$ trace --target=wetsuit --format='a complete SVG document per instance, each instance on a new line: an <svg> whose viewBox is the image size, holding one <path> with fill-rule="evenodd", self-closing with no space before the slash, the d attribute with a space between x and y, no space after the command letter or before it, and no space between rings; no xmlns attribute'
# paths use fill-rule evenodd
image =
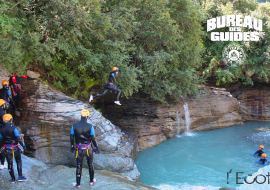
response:
<svg viewBox="0 0 270 190"><path fill-rule="evenodd" d="M80 121L76 123L73 124L70 133L70 137L71 147L76 147L75 148L76 150L76 159L77 163L76 176L76 180L78 187L80 184L80 182L82 170L82 165L84 156L86 156L89 170L90 178L90 183L92 183L94 178L93 156L93 152L91 147L91 143L93 143L94 147L96 147L97 152L98 150L98 145L95 139L95 132L94 128L91 124L87 123L87 118L82 116ZM74 145L76 142L75 146Z"/></svg>
<svg viewBox="0 0 270 190"><path fill-rule="evenodd" d="M1 129L4 123L3 122L3 115L6 114L4 109L0 107L0 132L1 134ZM5 157L2 151L0 154L0 157L1 165L4 165Z"/></svg>
<svg viewBox="0 0 270 190"><path fill-rule="evenodd" d="M114 85L116 72L114 71L110 73L109 80L106 86L105 85L105 89L103 93L102 94L98 94L92 97L94 98L103 96L110 90L115 91L117 92L117 96L116 101L119 101L120 93L121 95L121 90L119 89L115 86Z"/></svg>
<svg viewBox="0 0 270 190"><path fill-rule="evenodd" d="M261 159L256 162L261 162L262 164L266 166L267 165L269 164L266 158L262 159Z"/></svg>
<svg viewBox="0 0 270 190"><path fill-rule="evenodd" d="M258 156L260 156L264 153L263 150L259 150L257 151L252 155L256 156L254 155L258 154Z"/></svg>
<svg viewBox="0 0 270 190"><path fill-rule="evenodd" d="M5 84L1 90L0 88L0 99L1 99L5 100L8 105L8 109L7 107L6 111L7 109L7 113L11 113L11 106L13 99L12 101L12 97L10 91L6 86Z"/></svg>
<svg viewBox="0 0 270 190"><path fill-rule="evenodd" d="M24 75L18 76L17 77L16 73L11 77L10 78L10 84L11 84L13 88L12 89L12 94L14 101L14 106L15 110L17 108L21 108L21 93L22 91L20 83L21 78L24 78L30 80L35 80L35 78L32 78Z"/></svg>
<svg viewBox="0 0 270 190"><path fill-rule="evenodd" d="M4 149L2 151L7 160L8 164L8 169L12 180L15 180L15 177L13 167L13 157L15 157L15 162L16 160L18 173L19 178L22 178L22 165L21 154L20 150L18 146L18 143L25 148L25 146L23 142L21 140L18 131L13 125L11 122L7 122L9 123L4 123L2 129L1 127L0 136L0 147L4 147Z"/></svg>

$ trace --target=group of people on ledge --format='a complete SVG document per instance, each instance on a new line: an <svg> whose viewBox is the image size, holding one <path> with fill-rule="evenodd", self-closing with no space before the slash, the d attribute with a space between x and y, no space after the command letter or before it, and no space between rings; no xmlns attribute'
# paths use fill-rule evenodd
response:
<svg viewBox="0 0 270 190"><path fill-rule="evenodd" d="M267 158L267 156L264 152L264 150L263 152L264 147L265 146L261 145L259 146L259 150L258 150L252 155L255 156L257 155L261 157L260 158L258 161L255 161L264 165L268 165L269 163L266 158Z"/></svg>
<svg viewBox="0 0 270 190"><path fill-rule="evenodd" d="M17 164L18 176L18 181L25 181L28 179L22 175L22 164L21 153L26 153L26 147L19 134L17 129L13 123L13 118L11 114L11 110L12 106L15 110L22 110L21 103L21 99L22 89L20 83L20 79L23 78L31 80L36 80L28 76L22 75L20 76L15 73L13 76L11 76L9 81L2 81L2 89L0 89L0 162L1 160L0 168L1 170L7 168L10 174L12 183L15 183L15 176L13 168L13 156ZM73 124L71 128L70 135L71 152L75 154L77 164L76 173L76 183L73 185L78 188L80 187L82 168L83 158L86 157L90 176L90 185L94 185L96 180L94 178L93 152L99 154L98 144L95 139L95 132L94 127L90 124L86 122L90 114L89 110L85 109L84 108L81 112L81 120L78 122ZM117 98L114 104L121 105L119 101L121 90L114 86L115 77L121 70L114 66L112 70L109 77L109 81L106 86L104 92L95 96L90 95L90 102L97 97L103 96L110 90L117 92ZM23 151L19 148L18 143L23 147ZM8 164L4 163L6 158Z"/></svg>
<svg viewBox="0 0 270 190"><path fill-rule="evenodd" d="M18 110L22 110L21 104L22 90L20 82L21 78L24 78L30 80L34 80L36 79L25 75L21 75L21 76L16 73L15 73L10 77L9 81L6 80L2 81L2 87L0 90L0 99L4 99L6 102L6 109L7 113L11 113L11 109ZM20 68L17 69L20 70Z"/></svg>
<svg viewBox="0 0 270 190"><path fill-rule="evenodd" d="M10 77L9 81L6 80L2 81L2 87L0 90L0 163L0 170L7 168L11 177L11 182L15 184L15 176L13 168L13 159L14 157L17 164L18 177L18 181L25 181L28 179L23 176L22 171L22 164L21 153L25 153L26 147L18 132L17 128L13 125L13 117L11 114L11 109L18 110L22 110L21 104L21 100L22 90L20 83L20 79L23 78L31 80L35 80L36 79L23 75L20 76L15 73ZM23 151L19 148L18 143L23 147ZM5 158L7 162L6 165ZM20 70L20 68L17 69Z"/></svg>
<svg viewBox="0 0 270 190"><path fill-rule="evenodd" d="M0 168L1 170L7 168L10 174L12 183L15 183L15 177L13 167L13 157L14 157L17 164L18 176L18 181L26 181L27 179L22 174L22 161L21 156L22 150L19 148L18 143L23 147L23 152L27 151L26 150L26 147L21 138L17 129L14 125L13 122L13 118L11 114L7 113L6 112L6 102L4 99L0 99L0 159L1 163ZM7 166L5 162L5 158L6 158L8 166Z"/></svg>
<svg viewBox="0 0 270 190"><path fill-rule="evenodd" d="M71 128L70 135L70 148L71 152L75 154L77 164L76 173L76 183L73 183L75 187L79 188L81 179L83 160L85 156L87 159L88 166L90 178L90 185L94 185L96 181L94 178L93 153L99 154L98 144L95 139L95 131L93 125L86 123L91 113L86 108L81 111L81 120L78 122L73 124ZM1 124L0 133L0 159L1 163L0 168L1 170L7 168L10 174L11 178L11 183L15 183L15 176L13 168L13 156L17 164L18 176L18 181L22 182L28 179L22 175L22 164L21 153L26 153L26 147L24 143L20 137L19 133L17 129L13 123L13 118L11 114L5 113L5 108L6 104L4 99L0 99L0 126ZM19 148L18 143L23 147L23 151ZM6 158L8 165L7 167L5 163Z"/></svg>

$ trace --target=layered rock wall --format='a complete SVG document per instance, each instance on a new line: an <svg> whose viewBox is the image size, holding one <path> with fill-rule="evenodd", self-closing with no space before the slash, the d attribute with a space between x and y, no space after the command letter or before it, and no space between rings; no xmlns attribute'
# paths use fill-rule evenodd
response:
<svg viewBox="0 0 270 190"><path fill-rule="evenodd" d="M133 170L137 171L132 175L136 178L140 176L135 165L133 159L135 155L133 150L135 145L136 139L129 138L125 133L121 132L120 128L114 125L97 111L86 104L82 102L69 97L60 92L49 87L45 82L41 82L22 80L23 96L22 106L24 111L14 111L14 117L17 125L21 127L23 132L25 135L25 142L28 149L28 154L39 159L45 163L66 165L75 166L75 156L70 151L70 131L72 124L80 120L80 113L82 109L88 109L91 114L88 122L94 126L96 134L96 139L98 143L101 154L94 154L94 164L96 169L103 169L125 173Z"/></svg>
<svg viewBox="0 0 270 190"><path fill-rule="evenodd" d="M256 83L255 84L254 86L248 86L234 85L229 88L229 89L234 97L237 98L240 104L240 113L245 120L250 121L270 121L270 85L268 84Z"/></svg>
<svg viewBox="0 0 270 190"><path fill-rule="evenodd" d="M189 97L188 100L184 100L179 102L171 102L170 106L166 106L158 102L152 100L145 95L141 94L135 94L132 98L128 99L121 98L122 106L116 107L113 103L115 96L114 92L108 95L99 99L95 99L94 103L98 109L101 109L104 116L122 129L130 129L135 130L138 134L138 150L142 150L156 145L178 134L186 131L186 126L185 111L183 106L184 102L188 103L188 107L190 115L191 125L190 127L191 131L197 131L228 127L234 125L242 124L242 118L238 112L239 104L236 98L233 97L230 93L225 91L225 89L205 87L201 85L200 90L202 95L198 98L194 97Z"/></svg>

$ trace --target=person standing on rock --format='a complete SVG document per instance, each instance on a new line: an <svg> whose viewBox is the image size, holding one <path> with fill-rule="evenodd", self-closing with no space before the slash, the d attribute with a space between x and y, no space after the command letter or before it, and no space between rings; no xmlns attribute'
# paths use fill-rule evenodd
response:
<svg viewBox="0 0 270 190"><path fill-rule="evenodd" d="M13 100L12 99L11 93L9 89L8 90L9 82L5 80L6 81L2 81L2 86L3 86L0 90L0 99L4 99L9 106L6 107L6 109L7 113L11 113L11 105Z"/></svg>
<svg viewBox="0 0 270 190"><path fill-rule="evenodd" d="M122 70L117 68L118 67L114 67L113 66L112 71L109 76L109 80L106 86L105 85L105 89L103 93L102 94L98 94L94 96L92 95L90 95L89 103L90 102L95 98L97 97L101 97L105 95L109 90L116 91L117 93L116 101L114 103L118 105L122 105L121 104L119 100L120 94L121 94L121 90L119 89L115 86L114 85L115 80L115 76Z"/></svg>
<svg viewBox="0 0 270 190"><path fill-rule="evenodd" d="M22 89L20 83L21 78L24 78L30 80L37 80L34 78L32 78L28 76L24 75L18 76L17 73L14 73L14 75L10 77L10 83L12 86L12 94L14 101L14 109L17 110L24 110L21 107L21 97ZM20 68L17 69L20 71Z"/></svg>
<svg viewBox="0 0 270 190"><path fill-rule="evenodd" d="M91 144L93 143L94 147L95 147L94 151L99 154L98 145L95 139L95 132L94 128L91 124L87 123L87 120L90 115L90 114L89 110L85 109L84 108L81 112L81 120L78 122L73 124L71 128L70 134L71 152L74 152L76 148L76 160L77 164L76 173L76 184L73 185L78 188L80 187L80 183L82 171L83 158L86 156L89 170L90 178L90 185L94 185L95 183L94 174L93 157L93 153Z"/></svg>
<svg viewBox="0 0 270 190"><path fill-rule="evenodd" d="M6 105L6 101L4 99L0 99L0 132L1 130L1 129L4 123L3 121L3 117L6 113L6 107L5 109ZM1 152L0 154L0 159L1 163L0 168L1 170L7 168L7 166L5 162L5 157Z"/></svg>
<svg viewBox="0 0 270 190"><path fill-rule="evenodd" d="M11 114L5 114L3 117L3 121L4 123L2 129L1 127L0 136L0 144L1 150L7 160L8 164L8 168L11 178L11 182L15 184L15 177L13 167L13 157L14 157L17 164L18 176L19 176L18 181L26 181L27 179L22 174L22 166L21 151L18 146L18 142L24 149L24 153L26 150L26 148L19 135L18 130L14 127L12 122L13 118Z"/></svg>
<svg viewBox="0 0 270 190"><path fill-rule="evenodd" d="M261 149L264 149L264 147L265 146L261 145L259 146L259 150L257 150L253 155L254 157L257 153L259 157L260 156L265 152Z"/></svg>

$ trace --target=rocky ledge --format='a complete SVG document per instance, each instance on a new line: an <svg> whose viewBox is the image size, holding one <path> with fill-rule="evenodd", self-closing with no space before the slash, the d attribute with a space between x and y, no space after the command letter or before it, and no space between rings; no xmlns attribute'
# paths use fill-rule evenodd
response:
<svg viewBox="0 0 270 190"><path fill-rule="evenodd" d="M42 162L34 158L30 158L22 155L23 169L23 175L28 178L26 182L18 182L17 180L18 178L15 163L14 168L16 182L12 185L9 173L7 169L0 170L0 185L1 189L10 190L27 190L32 189L36 190L59 189L74 189L73 183L76 183L76 168L61 165L55 166L48 166ZM118 173L104 170L95 170L95 176L96 182L94 186L90 186L89 183L90 182L88 169L84 168L82 172L81 183L81 190L92 188L91 189L105 190L109 189L114 190L122 189L135 190L140 189L138 190L155 189L153 187L145 185L139 182L132 181L127 177L125 177Z"/></svg>

